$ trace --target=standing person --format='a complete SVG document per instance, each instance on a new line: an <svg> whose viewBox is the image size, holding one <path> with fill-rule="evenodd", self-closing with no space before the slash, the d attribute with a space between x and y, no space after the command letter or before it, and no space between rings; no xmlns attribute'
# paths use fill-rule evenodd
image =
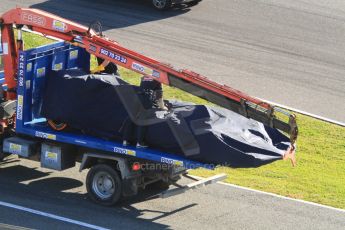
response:
<svg viewBox="0 0 345 230"><path fill-rule="evenodd" d="M155 109L168 110L168 108L164 105L163 94L162 84L155 80L150 77L143 76L141 79L140 88L142 92L141 96L142 96L141 100L143 104L144 109ZM126 121L124 126L123 145L126 146L129 144L129 140L132 132L136 127L136 143L137 141L136 148L143 148L148 147L145 141L145 137L147 129L147 126L143 125L136 125L128 118Z"/></svg>

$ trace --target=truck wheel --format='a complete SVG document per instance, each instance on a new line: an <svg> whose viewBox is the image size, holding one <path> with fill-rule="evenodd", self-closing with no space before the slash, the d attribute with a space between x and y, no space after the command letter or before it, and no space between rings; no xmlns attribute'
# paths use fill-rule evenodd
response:
<svg viewBox="0 0 345 230"><path fill-rule="evenodd" d="M92 167L89 171L87 175L86 182L86 186L88 194L91 200L98 204L106 206L111 206L117 203L121 197L122 191L122 183L119 172L110 166L105 164L99 164Z"/></svg>
<svg viewBox="0 0 345 230"><path fill-rule="evenodd" d="M172 0L152 0L152 3L155 8L159 10L165 10L171 8L172 4Z"/></svg>

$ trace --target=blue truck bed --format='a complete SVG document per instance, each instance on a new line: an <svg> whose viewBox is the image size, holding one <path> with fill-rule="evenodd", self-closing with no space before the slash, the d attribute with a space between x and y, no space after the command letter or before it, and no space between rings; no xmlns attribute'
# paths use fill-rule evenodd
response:
<svg viewBox="0 0 345 230"><path fill-rule="evenodd" d="M16 123L16 133L63 143L67 143L76 145L105 151L110 154L123 155L139 158L151 161L164 163L183 167L187 169L191 169L201 167L209 169L214 169L213 165L204 164L192 161L182 157L147 148L124 147L121 143L113 141L107 141L103 139L89 136L82 134L55 131L48 126L45 118L41 116L42 96L43 90L45 83L45 77L53 71L58 71L68 69L79 68L89 72L90 66L90 55L83 49L64 42L58 42L56 43L20 52L19 56L18 75L18 87Z"/></svg>

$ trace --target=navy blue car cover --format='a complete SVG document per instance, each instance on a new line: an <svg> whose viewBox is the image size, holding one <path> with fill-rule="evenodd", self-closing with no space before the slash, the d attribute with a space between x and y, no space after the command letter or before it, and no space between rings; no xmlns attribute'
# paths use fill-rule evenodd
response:
<svg viewBox="0 0 345 230"><path fill-rule="evenodd" d="M69 70L65 71L54 72L47 78L42 108L42 115L46 118L63 122L76 130L105 139L122 141L123 126L126 119L130 119L137 125L147 127L145 141L151 148L186 157L189 159L209 164L224 165L231 167L256 167L282 159L285 152L290 145L289 139L277 130L266 126L259 122L244 117L227 109L169 100L170 107L169 111L162 111L158 109L144 107L142 93L139 87L131 85L114 75L90 75L78 70ZM132 140L135 144L135 130L133 130Z"/></svg>

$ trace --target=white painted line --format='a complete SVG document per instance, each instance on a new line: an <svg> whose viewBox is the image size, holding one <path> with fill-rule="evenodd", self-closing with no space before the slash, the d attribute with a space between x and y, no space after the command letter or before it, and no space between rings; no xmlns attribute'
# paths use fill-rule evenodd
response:
<svg viewBox="0 0 345 230"><path fill-rule="evenodd" d="M108 230L108 229L94 225L93 225L86 223L80 221L74 220L56 215L40 211L28 208L22 206L16 205L9 203L0 201L0 206L11 208L22 211L37 215L53 219L64 222L84 227L91 229L100 230Z"/></svg>
<svg viewBox="0 0 345 230"><path fill-rule="evenodd" d="M9 230L33 230L28 228L17 226L5 224L0 223L0 229Z"/></svg>
<svg viewBox="0 0 345 230"><path fill-rule="evenodd" d="M345 127L345 123L331 119L327 118L317 115L304 111L290 107L273 102L269 101L264 99L258 98L260 100L276 106L285 109L299 113L307 116L315 118L321 120L338 125L344 127Z"/></svg>
<svg viewBox="0 0 345 230"><path fill-rule="evenodd" d="M345 213L345 210L343 209L337 208L330 206L320 204L308 201L292 198L279 195L272 193L262 191L244 187L236 185L223 182L217 182L220 184L231 187L235 188L249 191L271 196L276 197L278 198L292 201L302 203L319 207L324 208L330 209L336 211L342 212Z"/></svg>
<svg viewBox="0 0 345 230"><path fill-rule="evenodd" d="M234 188L262 194L272 196L278 198L296 202L302 203L319 207L341 212L345 213L345 210L343 209L333 207L316 203L308 201L292 198L279 195L272 193L262 191L236 185L228 183L222 182L216 182L219 184ZM190 176L194 178L199 180L202 179L206 179L202 177L189 175Z"/></svg>

